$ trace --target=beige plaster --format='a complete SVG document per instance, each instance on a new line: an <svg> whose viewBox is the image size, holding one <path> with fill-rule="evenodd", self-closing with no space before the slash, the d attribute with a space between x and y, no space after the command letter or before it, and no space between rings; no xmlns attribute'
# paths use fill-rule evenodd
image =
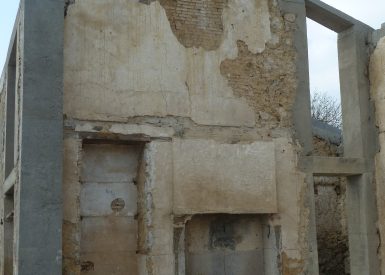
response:
<svg viewBox="0 0 385 275"><path fill-rule="evenodd" d="M266 43L271 37L267 0L255 1L242 1L230 0L223 12L224 38L219 48L208 52L202 48L185 48L177 39L171 29L166 13L158 1L146 5L133 0L121 0L107 1L83 0L71 5L66 18L65 33L65 92L64 96L65 112L68 116L81 119L120 120L133 116L164 116L169 115L191 117L197 124L214 125L253 126L255 122L255 113L244 99L234 96L233 92L220 72L220 65L223 60L237 57L237 40L243 40L254 54L263 51Z"/></svg>
<svg viewBox="0 0 385 275"><path fill-rule="evenodd" d="M277 209L274 142L256 142L249 144L222 144L207 140L188 140L176 139L173 145L173 173L174 195L174 213L179 214L212 213L274 213Z"/></svg>

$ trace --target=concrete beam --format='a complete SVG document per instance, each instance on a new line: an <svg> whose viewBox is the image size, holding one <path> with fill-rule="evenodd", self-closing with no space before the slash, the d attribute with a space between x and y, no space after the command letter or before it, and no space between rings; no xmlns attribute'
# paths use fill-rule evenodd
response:
<svg viewBox="0 0 385 275"><path fill-rule="evenodd" d="M13 193L13 191L17 178L17 171L18 170L14 169L12 171L6 179L3 186L3 194L5 195L9 195Z"/></svg>
<svg viewBox="0 0 385 275"><path fill-rule="evenodd" d="M365 24L342 12L318 0L305 0L306 9L306 13L307 17L324 26L338 33L346 30L356 24L365 25Z"/></svg>
<svg viewBox="0 0 385 275"><path fill-rule="evenodd" d="M367 172L367 167L365 159L361 158L354 158L332 157L307 157L307 161L312 163L312 170L314 176L346 176L359 175Z"/></svg>
<svg viewBox="0 0 385 275"><path fill-rule="evenodd" d="M20 77L22 85L19 91L21 99L19 151L19 180L18 185L15 189L15 247L14 274L23 275L35 274L48 275L55 275L62 274L62 171L63 129L63 66L64 0L41 0L37 1L21 0L22 17L19 47L21 59Z"/></svg>

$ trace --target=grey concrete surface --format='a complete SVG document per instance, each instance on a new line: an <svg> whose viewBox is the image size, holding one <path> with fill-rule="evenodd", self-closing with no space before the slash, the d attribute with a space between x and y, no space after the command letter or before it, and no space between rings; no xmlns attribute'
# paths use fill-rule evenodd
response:
<svg viewBox="0 0 385 275"><path fill-rule="evenodd" d="M374 156L377 150L377 131L374 124L374 111L369 93L369 81L367 77L367 65L369 61L368 40L372 30L364 25L358 24L339 34L338 39L339 62L343 124L344 157L366 158L368 172L358 176L348 177L347 195L349 249L352 275L369 274L379 274L379 265L377 251L379 241L376 229L377 214L375 188L373 180L374 166Z"/></svg>
<svg viewBox="0 0 385 275"><path fill-rule="evenodd" d="M371 37L371 41L374 47L375 47L378 42L381 38L385 36L385 23L382 24L380 29L376 30L373 31Z"/></svg>
<svg viewBox="0 0 385 275"><path fill-rule="evenodd" d="M22 54L21 72L22 84L20 92L22 99L21 123L19 175L19 185L16 192L15 219L15 273L21 275L33 274L50 275L61 274L62 237L62 199L61 199L63 131L62 112L63 58L63 14L64 2L60 0L49 0L31 1L25 0L20 3L23 14L22 28L23 32L20 47Z"/></svg>
<svg viewBox="0 0 385 275"><path fill-rule="evenodd" d="M5 180L11 172L14 167L15 153L15 95L16 91L15 87L16 83L16 39L11 42L12 45L10 55L8 60L7 69L7 77L6 100L6 116L5 139L5 163L4 174Z"/></svg>
<svg viewBox="0 0 385 275"><path fill-rule="evenodd" d="M344 31L357 24L363 24L363 23L348 15L338 10L333 7L328 5L321 1L317 0L305 0L306 6L306 11L307 17L328 28L338 33Z"/></svg>
<svg viewBox="0 0 385 275"><path fill-rule="evenodd" d="M307 37L306 20L306 9L304 0L297 0L293 1L285 0L281 0L280 3L281 8L284 13L291 13L296 15L296 22L297 28L294 34L294 44L297 51L296 69L297 73L298 87L293 110L295 131L296 137L303 147L301 154L303 156L310 155L313 149L311 120L310 101L309 73ZM306 182L308 191L306 195L306 207L308 207L310 212L309 216L307 237L308 239L308 256L306 260L306 265L307 271L311 274L319 274L318 261L318 255L316 235L315 208L313 186L313 178L310 170L303 171L306 172Z"/></svg>

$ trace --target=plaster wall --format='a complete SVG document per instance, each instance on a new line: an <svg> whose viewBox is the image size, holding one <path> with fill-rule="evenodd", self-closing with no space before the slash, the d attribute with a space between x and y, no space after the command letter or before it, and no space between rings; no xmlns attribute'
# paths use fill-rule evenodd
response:
<svg viewBox="0 0 385 275"><path fill-rule="evenodd" d="M195 1L78 0L68 5L65 20L64 55L64 113L65 117L63 254L64 260L64 274L79 274L81 267L81 200L82 186L81 171L84 139L97 139L146 143L138 170L138 231L137 256L138 274L188 274L189 270L178 269L175 245L179 232L184 230L191 216L210 213L264 214L258 226L261 237L265 274L304 274L313 268L307 264L308 254L310 205L308 196L310 179L299 167L298 161L303 148L294 137L292 111L297 91L296 52L294 45L294 32L297 28L296 14L283 12L277 0L237 1L233 0Z"/></svg>
<svg viewBox="0 0 385 275"><path fill-rule="evenodd" d="M249 144L222 144L200 139L191 140L175 139L173 147L173 165L174 203L173 214L226 213L277 213L277 206L275 156L274 142L256 142Z"/></svg>
<svg viewBox="0 0 385 275"><path fill-rule="evenodd" d="M108 144L84 144L83 149L80 200L81 229L80 256L82 274L127 274L127 270L133 273L137 273L136 247L137 241L137 222L135 218L137 214L137 189L135 183L141 152L141 146Z"/></svg>
<svg viewBox="0 0 385 275"><path fill-rule="evenodd" d="M210 275L221 274L235 274L253 275L255 274L264 275L263 230L261 220L261 216L253 215L196 215L186 224L185 238L186 270L188 270L187 274L206 274Z"/></svg>

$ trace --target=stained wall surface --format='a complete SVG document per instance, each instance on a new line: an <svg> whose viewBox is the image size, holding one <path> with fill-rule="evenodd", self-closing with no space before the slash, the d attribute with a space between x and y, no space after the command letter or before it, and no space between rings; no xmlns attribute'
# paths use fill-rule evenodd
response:
<svg viewBox="0 0 385 275"><path fill-rule="evenodd" d="M224 213L277 213L277 201L275 167L275 148L273 142L255 142L251 144L220 144L210 141L198 139L194 140L182 140L176 139L173 148L174 214Z"/></svg>
<svg viewBox="0 0 385 275"><path fill-rule="evenodd" d="M257 0L65 0L64 57L64 126L62 207L60 198L54 203L38 200L39 210L63 212L62 230L51 231L62 236L62 244L57 237L50 240L63 248L54 251L62 256L63 274L100 274L181 275L201 273L206 274L258 274L269 275L318 274L318 270L312 168L305 160L317 151L311 145L310 129L306 129L307 101L306 10L305 1ZM15 77L3 74L0 80L0 149L7 154L5 138L11 132L14 138L12 162L1 157L0 175L4 178L19 164L22 144L25 151L32 148L18 142L22 133L20 115L29 114L31 118L45 110L61 125L60 96L44 98L57 100L47 105L32 93L23 94L23 71L35 76L40 70L27 71L21 66L31 59L39 63L47 59L39 51L23 61L23 48L17 48ZM353 224L351 239L364 232L355 242L355 256L370 251L361 261L367 265L376 255L377 237L385 235L384 175L383 136L385 43L383 39L377 43L370 65L371 99L375 104L380 147L376 159L376 188L379 212L378 233L375 226L376 216L364 215L363 224ZM34 233L42 235L38 226L21 232L10 223L0 229L0 273L10 273L11 265L20 268L23 259L11 259L13 255L29 256L29 247L18 250L20 239L36 246L36 240L27 237ZM358 93L348 99L352 106L359 102L362 108L354 117L361 119L370 113L366 98L361 96L366 80L364 56L351 57L343 53L341 72L352 71L351 65L358 66L352 88ZM7 82L14 78L15 99L12 120L16 130L4 132L6 106ZM354 38L353 54L366 53L368 45L355 46L362 42L361 27L341 38L342 44L350 44L346 38ZM328 198L340 208L341 198L330 197L330 188L318 185L318 206L325 210ZM7 205L2 184L0 209L3 219L16 204L15 213L24 205L19 199ZM42 150L61 140L60 128L47 145L39 140L34 144ZM352 19L328 9L326 16L332 13L333 25ZM27 168L38 177L48 171L37 162ZM329 224L321 214L323 232L339 230ZM37 194L49 194L49 189L23 185ZM51 117L35 125L48 130L44 123L53 122ZM50 215L56 221L51 229L61 225L59 215ZM381 260L385 255L385 248L381 242L378 251ZM18 179L15 175L14 184L16 193L21 195ZM366 203L364 194L356 192L357 200ZM62 76L53 73L55 88ZM54 160L52 165L61 169L61 162ZM361 262L357 261L352 266L360 271ZM34 134L34 125L23 126ZM29 81L31 87L45 82ZM35 108L23 105L26 101L39 107ZM24 31L21 24L15 28L20 34ZM58 255L55 268L62 268ZM16 170L16 175L21 172L30 177L32 173ZM332 218L342 219L338 210ZM59 36L52 36L61 47ZM16 215L16 226L22 220ZM23 35L19 35L18 42L23 42ZM366 214L376 212L365 208ZM36 89L47 93L50 89Z"/></svg>
<svg viewBox="0 0 385 275"><path fill-rule="evenodd" d="M138 165L141 153L141 147L123 145L97 144L88 144L83 146L81 183L80 197L81 235L80 257L82 274L127 274L127 270L137 274L137 262L136 258L137 242L137 222L134 218L137 214L137 188L134 183L137 175Z"/></svg>
<svg viewBox="0 0 385 275"><path fill-rule="evenodd" d="M194 217L187 223L185 232L186 274L205 274L209 275L224 274L235 275L239 274L248 275L264 275L263 231L260 217L251 215L199 215Z"/></svg>
<svg viewBox="0 0 385 275"><path fill-rule="evenodd" d="M299 167L298 160L303 148L294 137L293 108L297 90L296 51L294 45L294 33L298 27L296 14L284 12L278 1L270 0L236 1L232 0L157 1L145 0L71 0L66 11L64 49L64 111L65 117L63 254L65 275L81 273L82 213L82 194L94 194L89 190L84 189L81 170L84 151L84 140L112 140L127 144L138 142L145 145L139 162L137 184L137 262L138 274L193 274L194 266L187 256L192 250L184 246L192 235L208 233L207 223L196 222L194 233L187 228L197 219L209 219L210 214L235 214L234 220L247 224L248 231L241 234L247 239L258 234L258 239L253 239L244 258L238 261L253 261L252 270L234 270L234 272L255 272L256 267L266 274L301 274L312 270L308 248L310 221L310 208L308 192L310 178ZM252 221L241 217L252 214L259 217ZM246 264L239 264L238 268L246 268ZM95 201L99 201L100 196L96 194ZM239 229L234 221L235 232ZM192 247L201 243L191 243Z"/></svg>
<svg viewBox="0 0 385 275"><path fill-rule="evenodd" d="M381 235L385 234L385 191L384 187L385 179L385 133L384 135L385 127L385 121L384 117L385 107L385 39L384 37L379 40L371 57L369 70L371 83L371 96L375 104L376 116L376 126L378 127L379 135L379 150L376 156L376 179L377 185L376 184L378 212L379 218L378 229ZM383 260L385 256L385 247L382 241L379 247L379 256L381 260L381 270L385 271L385 261Z"/></svg>

